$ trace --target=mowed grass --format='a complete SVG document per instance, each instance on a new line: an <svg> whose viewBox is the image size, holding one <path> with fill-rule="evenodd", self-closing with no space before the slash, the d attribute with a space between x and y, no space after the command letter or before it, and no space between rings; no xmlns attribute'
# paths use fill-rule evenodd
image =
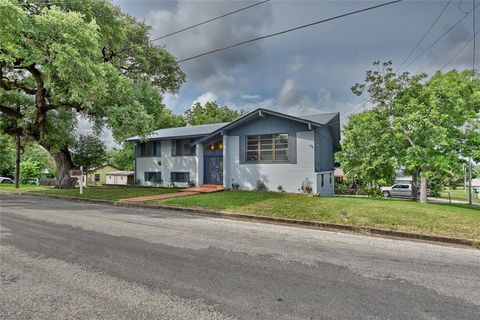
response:
<svg viewBox="0 0 480 320"><path fill-rule="evenodd" d="M0 190L15 192L37 191L44 190L49 190L54 188L46 186L29 185L25 185L21 184L18 189L15 188L15 184L0 184Z"/></svg>
<svg viewBox="0 0 480 320"><path fill-rule="evenodd" d="M359 227L374 227L401 231L418 232L437 235L450 236L480 240L480 208L460 205L434 204L422 204L410 201L386 199L377 199L354 197L321 198L290 194L224 191L216 193L204 194L164 200L150 201L149 203L194 207L220 210L230 212L238 212L266 216L326 222L351 225Z"/></svg>
<svg viewBox="0 0 480 320"><path fill-rule="evenodd" d="M449 193L452 200L457 200L468 201L468 190L466 193L463 188L464 187L460 187L454 190L452 189L447 189L441 192L440 197L442 198L449 199ZM472 192L472 202L477 204L480 203L480 200L478 199L478 195Z"/></svg>
<svg viewBox="0 0 480 320"><path fill-rule="evenodd" d="M171 188L159 188L137 187L130 186L128 187L91 187L83 188L83 194L79 195L79 188L71 189L54 189L53 187L49 187L29 185L21 185L19 191L26 191L57 195L76 197L100 200L116 201L121 199L146 196L157 195L168 193L177 192L179 189ZM6 185L0 184L0 190L6 190L14 192L16 191L13 185Z"/></svg>

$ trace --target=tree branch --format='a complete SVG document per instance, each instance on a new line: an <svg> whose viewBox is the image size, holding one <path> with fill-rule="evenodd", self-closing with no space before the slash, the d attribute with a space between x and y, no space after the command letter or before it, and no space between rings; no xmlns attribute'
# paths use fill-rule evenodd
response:
<svg viewBox="0 0 480 320"><path fill-rule="evenodd" d="M0 104L0 112L14 119L20 119L22 116L22 114L17 110Z"/></svg>

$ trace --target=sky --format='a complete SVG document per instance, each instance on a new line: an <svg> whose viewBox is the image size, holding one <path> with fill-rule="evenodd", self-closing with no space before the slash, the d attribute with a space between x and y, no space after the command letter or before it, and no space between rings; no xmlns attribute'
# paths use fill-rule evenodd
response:
<svg viewBox="0 0 480 320"><path fill-rule="evenodd" d="M261 107L296 115L330 112L341 112L342 124L351 113L361 111L364 97L353 96L350 88L357 82L362 82L366 71L372 68L372 62L392 60L395 68L403 61L449 1L406 1L255 42L181 63L180 67L186 74L186 81L178 93L165 95L164 104L176 113L181 114L196 102L216 101L220 104L246 111ZM388 1L291 1L273 0L241 12L155 42L166 49L179 60L207 51L242 41L382 3ZM150 26L152 39L249 5L256 1L203 1L113 0L121 9ZM473 35L471 14L421 57L408 66L407 70L413 73L425 72L429 75L442 68ZM472 1L451 1L444 13L411 57L410 61L423 52L464 15L461 11L471 11ZM453 68L462 69L472 68L473 40L444 70ZM480 64L479 46L478 42L475 59ZM111 135L105 134L106 143L112 144ZM480 11L478 7L477 22Z"/></svg>

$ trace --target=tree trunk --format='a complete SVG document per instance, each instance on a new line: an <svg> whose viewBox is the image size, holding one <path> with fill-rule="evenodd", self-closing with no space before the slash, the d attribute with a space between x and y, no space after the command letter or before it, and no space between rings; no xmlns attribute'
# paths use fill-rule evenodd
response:
<svg viewBox="0 0 480 320"><path fill-rule="evenodd" d="M56 164L57 170L57 174L56 179L55 188L62 189L69 189L74 188L77 178L73 178L69 176L69 171L73 169L73 164L70 153L67 148L59 151L52 154Z"/></svg>
<svg viewBox="0 0 480 320"><path fill-rule="evenodd" d="M420 202L423 203L427 203L427 179L422 173L421 175L421 183L420 198Z"/></svg>
<svg viewBox="0 0 480 320"><path fill-rule="evenodd" d="M15 165L15 188L17 189L19 188L20 180L20 163L21 143L21 138L19 133L17 133L16 138Z"/></svg>
<svg viewBox="0 0 480 320"><path fill-rule="evenodd" d="M418 176L418 172L416 171L415 170L412 174L412 195L411 200L413 201L417 201L418 199L418 191L417 186Z"/></svg>

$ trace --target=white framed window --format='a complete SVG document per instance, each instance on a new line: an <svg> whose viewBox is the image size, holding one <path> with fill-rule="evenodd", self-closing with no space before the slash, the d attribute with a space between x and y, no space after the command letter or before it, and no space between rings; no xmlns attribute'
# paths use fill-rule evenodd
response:
<svg viewBox="0 0 480 320"><path fill-rule="evenodd" d="M281 133L279 134L249 135L246 139L246 161L249 162L259 163L264 162L288 162L288 140L289 138L287 133Z"/></svg>

